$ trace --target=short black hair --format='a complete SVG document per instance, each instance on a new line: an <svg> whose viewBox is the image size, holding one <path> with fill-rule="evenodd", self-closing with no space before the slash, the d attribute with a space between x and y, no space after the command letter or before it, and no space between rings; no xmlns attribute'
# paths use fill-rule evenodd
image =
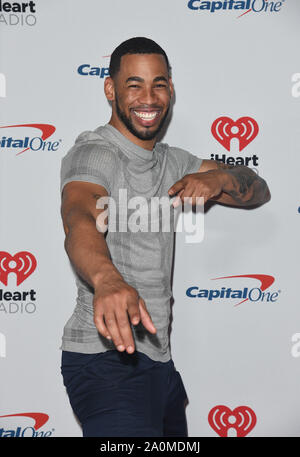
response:
<svg viewBox="0 0 300 457"><path fill-rule="evenodd" d="M154 41L148 38L144 37L134 37L123 42L115 49L111 55L110 63L109 68L109 74L113 79L120 69L121 57L125 55L132 54L158 54L163 55L166 61L169 77L171 73L171 67L167 56L164 50Z"/></svg>

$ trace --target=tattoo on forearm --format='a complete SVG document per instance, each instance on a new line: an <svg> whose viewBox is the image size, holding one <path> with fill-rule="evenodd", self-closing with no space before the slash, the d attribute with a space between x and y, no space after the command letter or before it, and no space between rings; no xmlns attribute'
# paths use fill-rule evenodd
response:
<svg viewBox="0 0 300 457"><path fill-rule="evenodd" d="M226 192L239 203L243 203L249 205L262 203L268 201L270 197L269 189L265 181L252 170L248 167L243 165L229 165L216 161L217 167L227 172L232 178L231 183L233 187L226 189Z"/></svg>

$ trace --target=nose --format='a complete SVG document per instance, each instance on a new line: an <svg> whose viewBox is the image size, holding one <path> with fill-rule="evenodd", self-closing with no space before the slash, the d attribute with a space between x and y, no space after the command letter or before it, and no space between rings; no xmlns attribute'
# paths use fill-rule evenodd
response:
<svg viewBox="0 0 300 457"><path fill-rule="evenodd" d="M153 87L151 86L145 86L141 92L140 92L138 100L141 104L151 105L157 103L157 95L153 89Z"/></svg>

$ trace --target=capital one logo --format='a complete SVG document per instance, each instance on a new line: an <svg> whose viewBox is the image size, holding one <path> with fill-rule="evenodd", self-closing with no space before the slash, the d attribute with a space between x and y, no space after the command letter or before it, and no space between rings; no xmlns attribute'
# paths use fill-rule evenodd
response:
<svg viewBox="0 0 300 457"><path fill-rule="evenodd" d="M38 430L40 428L48 421L49 417L47 414L41 413L21 413L17 414L13 414L0 416L0 418L15 417L28 417L34 420L34 424L33 428L36 430Z"/></svg>
<svg viewBox="0 0 300 457"><path fill-rule="evenodd" d="M236 11L247 10L238 16L238 18L243 16L253 11L254 13L267 12L272 13L281 11L282 4L286 1L284 0L279 1L259 0L228 0L216 1L194 0L189 0L187 6L192 10L205 11L209 11L210 13L221 12L233 10Z"/></svg>
<svg viewBox="0 0 300 457"><path fill-rule="evenodd" d="M208 420L209 424L216 433L221 437L228 437L230 430L234 429L237 437L244 437L250 433L255 426L257 421L255 412L251 408L247 406L241 406L237 407L233 410L224 405L218 405L211 409L208 416Z"/></svg>
<svg viewBox="0 0 300 457"><path fill-rule="evenodd" d="M56 151L60 145L61 139L58 141L49 141L48 139L53 135L56 130L55 126L49 124L45 124L40 123L36 124L25 124L11 125L1 126L0 129L4 129L4 134L0 139L0 149L11 149L15 150L22 149L15 155L19 155L23 153L28 150L37 151ZM20 136L22 137L9 136L11 133L11 129L18 129L23 128L29 129L40 130L41 134L40 136ZM7 132L5 130L8 129Z"/></svg>
<svg viewBox="0 0 300 457"><path fill-rule="evenodd" d="M2 282L6 287L8 283L8 275L11 273L15 273L17 281L17 286L24 282L34 271L36 269L37 263L36 259L33 254L27 251L23 251L19 252L13 256L8 253L4 251L0 251L0 282Z"/></svg>
<svg viewBox="0 0 300 457"><path fill-rule="evenodd" d="M253 302L254 301L262 301L264 300L274 302L277 298L279 292L272 293L263 293L274 283L275 279L273 276L264 274L248 274L246 275L238 275L226 276L212 279L212 280L235 278L249 278L257 280L260 282L260 287L252 288L248 291L248 288L244 288L242 296L237 293L232 295L245 299L233 306L237 306L249 300ZM220 295L224 297L225 294L221 292ZM216 295L218 297L217 291L214 291ZM224 293L224 287L223 290Z"/></svg>
<svg viewBox="0 0 300 457"><path fill-rule="evenodd" d="M211 303L215 300L219 301L231 299L237 300L237 299L241 300L233 306L238 306L247 301L254 303L257 302L272 303L276 302L282 290L272 291L266 291L274 283L275 279L273 276L264 274L247 274L245 275L237 275L225 276L211 279L213 280L246 278L247 279L256 280L261 283L259 287L253 287L249 288L248 285L245 287L236 288L224 286L217 289L202 289L198 286L191 286L186 291L187 296L194 299L206 300Z"/></svg>
<svg viewBox="0 0 300 457"><path fill-rule="evenodd" d="M93 66L87 63L85 63L80 65L77 69L77 73L82 76L95 76L100 78L103 79L109 76L109 68L105 62L105 66ZM101 57L105 58L109 58L110 56L111 55L107 55Z"/></svg>
<svg viewBox="0 0 300 457"><path fill-rule="evenodd" d="M6 96L6 79L4 74L2 73L0 73L0 96L1 98L5 98Z"/></svg>
<svg viewBox="0 0 300 457"><path fill-rule="evenodd" d="M21 413L4 415L0 416L0 418L6 419L7 417L8 420L4 422L11 423L11 418L18 418L17 424L10 428L3 427L3 421L2 422L0 430L0 438L5 437L49 437L53 435L54 429L50 430L41 430L41 427L45 425L49 419L48 415L44 413L34 412L29 412L27 413Z"/></svg>

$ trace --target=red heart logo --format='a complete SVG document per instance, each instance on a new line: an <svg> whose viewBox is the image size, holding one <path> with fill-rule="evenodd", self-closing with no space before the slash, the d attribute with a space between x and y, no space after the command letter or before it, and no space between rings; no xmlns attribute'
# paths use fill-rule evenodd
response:
<svg viewBox="0 0 300 457"><path fill-rule="evenodd" d="M228 430L231 428L235 429L237 433L237 437L243 437L247 435L255 426L257 421L256 416L254 412L250 407L246 406L242 406L238 407L233 410L223 405L219 405L211 409L208 416L208 421L210 425L219 436L223 437L227 437Z"/></svg>
<svg viewBox="0 0 300 457"><path fill-rule="evenodd" d="M8 275L9 273L14 272L17 278L17 286L21 284L25 279L31 275L36 268L37 262L34 256L30 252L26 251L22 251L12 256L8 253L4 251L0 251L0 281L7 287ZM15 264L13 267L11 264L12 260Z"/></svg>
<svg viewBox="0 0 300 457"><path fill-rule="evenodd" d="M241 151L257 136L259 129L257 122L253 118L249 117L241 117L235 123L231 118L223 116L224 117L220 117L214 121L211 127L211 131L215 139L224 147L230 152L230 142L232 138L239 138L239 151Z"/></svg>

